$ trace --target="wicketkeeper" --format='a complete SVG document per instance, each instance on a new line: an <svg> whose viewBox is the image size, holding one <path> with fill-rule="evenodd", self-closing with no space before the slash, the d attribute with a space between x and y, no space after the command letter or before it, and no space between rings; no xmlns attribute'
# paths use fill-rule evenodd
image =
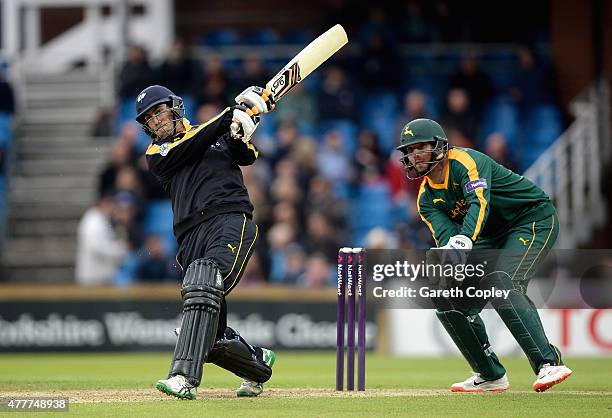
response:
<svg viewBox="0 0 612 418"><path fill-rule="evenodd" d="M439 124L430 119L417 119L410 122L403 128L398 149L403 153L402 162L410 180L424 178L417 199L418 212L431 231L438 249L445 249L445 257L454 257L453 262L465 264L470 250L500 249L493 271L482 279L486 285L511 291L507 299L491 299L492 304L526 355L537 378L532 386L536 392L544 391L567 378L572 372L563 362L559 349L548 341L536 308L526 294L528 282L555 242L559 229L556 211L548 196L532 182L497 163L489 157L472 149L450 147L445 133ZM457 392L503 391L510 387L506 371L490 345L484 324L478 313L483 309L449 305L437 310L436 315L472 368L474 374L464 381L452 385L451 390Z"/></svg>
<svg viewBox="0 0 612 418"><path fill-rule="evenodd" d="M274 103L265 90L257 87L249 87L235 99L240 105L226 108L223 112L201 125L192 125L186 118L182 99L163 86L154 85L146 88L138 95L136 103L137 120L152 140L146 152L146 158L150 169L170 196L173 210L173 230L179 246L177 259L183 270L182 296L183 302L182 322L168 378L157 382L157 389L178 398L196 399L196 387L200 384L204 362L213 363L245 379L237 392L238 396L257 396L263 392L262 384L270 379L276 354L270 350L250 345L236 332L227 326L227 310L225 297L238 283L253 251L259 228L252 220L253 207L245 187L240 166L252 165L259 153L250 139L259 123L259 117L249 115L246 110L255 107L260 115L274 109Z"/></svg>

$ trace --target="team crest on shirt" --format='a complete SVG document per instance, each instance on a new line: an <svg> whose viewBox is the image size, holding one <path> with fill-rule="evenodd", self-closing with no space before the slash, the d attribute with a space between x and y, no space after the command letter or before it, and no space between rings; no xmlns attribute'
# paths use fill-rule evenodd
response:
<svg viewBox="0 0 612 418"><path fill-rule="evenodd" d="M465 186L466 192L469 193L473 192L477 189L479 188L486 189L488 188L487 180L483 178L480 178L466 183Z"/></svg>
<svg viewBox="0 0 612 418"><path fill-rule="evenodd" d="M161 156L165 156L169 153L170 149L170 143L164 143L160 145L160 150L159 152Z"/></svg>

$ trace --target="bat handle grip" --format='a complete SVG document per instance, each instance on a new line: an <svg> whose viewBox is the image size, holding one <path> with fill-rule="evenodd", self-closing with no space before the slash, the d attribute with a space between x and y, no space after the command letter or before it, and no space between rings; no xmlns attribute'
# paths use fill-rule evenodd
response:
<svg viewBox="0 0 612 418"><path fill-rule="evenodd" d="M254 106L251 108L246 110L246 113L250 116L255 116L260 113L259 112L256 106Z"/></svg>
<svg viewBox="0 0 612 418"><path fill-rule="evenodd" d="M247 113L250 117L255 116L259 114L259 112L256 106L251 107L253 108L249 108L244 112ZM231 126L230 126L233 131L237 131L239 128L238 124L236 122L232 122Z"/></svg>

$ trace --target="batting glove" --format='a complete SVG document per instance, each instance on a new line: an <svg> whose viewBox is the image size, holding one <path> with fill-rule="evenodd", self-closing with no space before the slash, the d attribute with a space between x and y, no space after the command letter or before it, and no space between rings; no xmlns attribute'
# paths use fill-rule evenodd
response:
<svg viewBox="0 0 612 418"><path fill-rule="evenodd" d="M236 106L233 111L232 118L232 123L230 126L230 131L232 138L239 139L246 143L249 142L251 137L259 124L259 117L255 116L251 116L246 112L244 107L240 106Z"/></svg>
<svg viewBox="0 0 612 418"><path fill-rule="evenodd" d="M246 89L237 96L236 95L235 101L237 104L246 106L250 110L253 115L256 115L271 112L275 107L275 102L270 91L261 87L255 86L251 86Z"/></svg>

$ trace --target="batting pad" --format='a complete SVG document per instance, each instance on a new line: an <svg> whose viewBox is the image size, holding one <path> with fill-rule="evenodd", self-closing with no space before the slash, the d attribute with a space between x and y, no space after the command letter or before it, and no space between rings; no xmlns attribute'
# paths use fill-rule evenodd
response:
<svg viewBox="0 0 612 418"><path fill-rule="evenodd" d="M181 292L183 299L183 315L181 329L175 349L169 377L176 375L184 375L193 386L198 386L201 381L203 364L215 341L221 303L223 296L223 280L217 265L209 259L197 259L189 265L183 283Z"/></svg>

